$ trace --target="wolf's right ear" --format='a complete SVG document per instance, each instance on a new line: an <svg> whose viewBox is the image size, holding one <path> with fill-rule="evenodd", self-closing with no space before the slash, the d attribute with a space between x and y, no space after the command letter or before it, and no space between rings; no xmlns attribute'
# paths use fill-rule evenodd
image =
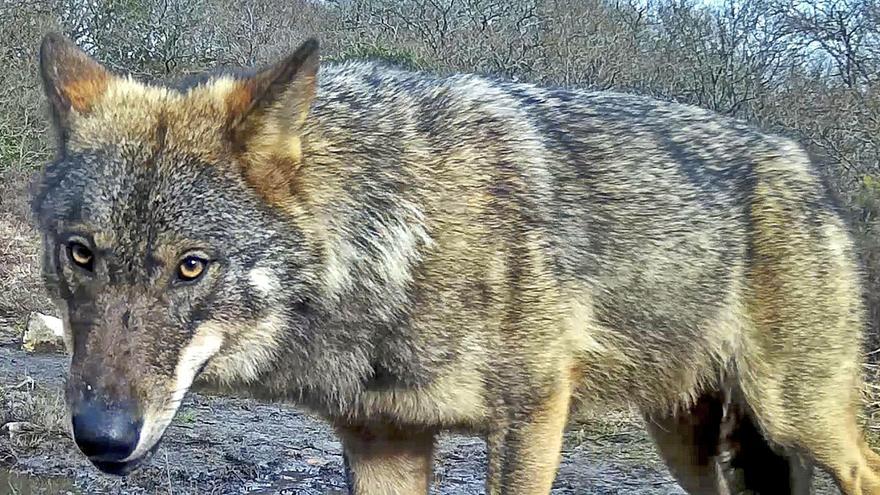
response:
<svg viewBox="0 0 880 495"><path fill-rule="evenodd" d="M43 39L40 50L40 68L45 92L51 105L52 114L62 145L66 142L67 134L71 120L75 115L87 113L105 92L114 76L66 37L56 33L49 33Z"/></svg>

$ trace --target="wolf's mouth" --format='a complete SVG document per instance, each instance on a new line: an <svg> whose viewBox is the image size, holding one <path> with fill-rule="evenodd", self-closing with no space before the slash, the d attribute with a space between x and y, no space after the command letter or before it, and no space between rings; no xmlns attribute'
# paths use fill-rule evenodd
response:
<svg viewBox="0 0 880 495"><path fill-rule="evenodd" d="M126 476L141 466L142 463L150 459L157 449L160 442L157 442L154 446L147 451L144 455L138 458L127 461L103 461L89 458L91 463L99 470L104 473L119 476Z"/></svg>

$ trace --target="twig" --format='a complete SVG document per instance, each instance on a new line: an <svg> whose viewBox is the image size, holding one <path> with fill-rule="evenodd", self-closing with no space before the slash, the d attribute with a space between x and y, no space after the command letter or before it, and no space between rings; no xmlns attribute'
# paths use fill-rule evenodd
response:
<svg viewBox="0 0 880 495"><path fill-rule="evenodd" d="M170 470L170 464L168 460L168 455L166 451L165 455L166 467L166 471L168 487L168 493L169 495L173 495L173 491L171 475Z"/></svg>

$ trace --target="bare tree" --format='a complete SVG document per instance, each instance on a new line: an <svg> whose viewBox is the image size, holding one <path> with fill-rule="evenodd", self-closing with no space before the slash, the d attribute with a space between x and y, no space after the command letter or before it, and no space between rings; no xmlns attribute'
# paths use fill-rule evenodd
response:
<svg viewBox="0 0 880 495"><path fill-rule="evenodd" d="M34 168L48 156L43 103L36 68L36 48L44 31L59 28L112 67L146 78L164 77L217 65L259 65L297 46L306 36L319 35L326 61L369 57L430 72L476 72L555 85L631 91L696 104L799 139L820 159L821 168L851 214L868 281L875 344L880 344L880 118L880 0L722 0L711 4L689 0L297 0L282 2L269 0L0 0L0 127L0 170Z"/></svg>

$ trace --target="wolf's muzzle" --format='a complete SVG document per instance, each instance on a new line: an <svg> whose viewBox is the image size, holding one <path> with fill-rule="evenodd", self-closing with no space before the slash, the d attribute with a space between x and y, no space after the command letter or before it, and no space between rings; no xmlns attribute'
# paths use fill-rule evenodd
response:
<svg viewBox="0 0 880 495"><path fill-rule="evenodd" d="M122 461L133 453L139 440L142 422L134 407L124 404L109 405L97 396L81 401L72 415L72 421L74 440L82 452L101 470L113 474L125 474L120 471L124 465L130 464Z"/></svg>

